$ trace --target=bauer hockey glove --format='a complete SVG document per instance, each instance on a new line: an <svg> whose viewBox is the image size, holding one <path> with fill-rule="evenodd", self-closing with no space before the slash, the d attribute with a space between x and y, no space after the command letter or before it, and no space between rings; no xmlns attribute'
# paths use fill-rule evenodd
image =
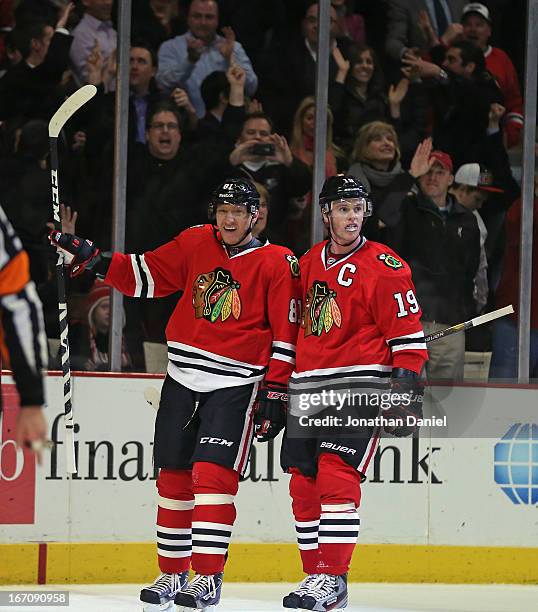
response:
<svg viewBox="0 0 538 612"><path fill-rule="evenodd" d="M384 429L386 433L399 437L406 437L419 430L419 426L415 423L416 419L422 419L423 415L422 409L424 392L424 385L423 381L417 373L403 368L395 368L392 372L390 384L391 406L383 412L384 419L395 419L402 423L398 425L391 425L385 424Z"/></svg>
<svg viewBox="0 0 538 612"><path fill-rule="evenodd" d="M286 419L288 396L286 389L281 387L263 387L258 392L256 400L254 419L254 434L258 442L265 442L275 438L278 434L286 425Z"/></svg>
<svg viewBox="0 0 538 612"><path fill-rule="evenodd" d="M85 270L91 270L99 278L103 279L108 269L111 258L110 253L102 253L90 240L81 238L71 234L61 232L56 230L52 230L49 235L49 239L52 245L57 247L67 254L66 261L69 266L69 273L72 278L81 275Z"/></svg>

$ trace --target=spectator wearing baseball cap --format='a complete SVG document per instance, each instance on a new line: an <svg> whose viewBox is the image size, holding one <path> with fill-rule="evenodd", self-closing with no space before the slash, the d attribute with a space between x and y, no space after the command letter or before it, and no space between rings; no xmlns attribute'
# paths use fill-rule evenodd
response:
<svg viewBox="0 0 538 612"><path fill-rule="evenodd" d="M405 259L411 269L419 303L422 309L422 324L426 335L432 333L461 321L465 321L477 313L473 299L474 279L478 268L480 253L480 236L477 222L473 214L458 202L449 190L454 181L452 157L444 151L436 150L427 153L425 168L412 192L404 198L398 211L381 220L387 225L386 243ZM465 338L459 333L434 342L428 348L430 361L425 365L429 380L462 380L465 348Z"/></svg>
<svg viewBox="0 0 538 612"><path fill-rule="evenodd" d="M494 186L492 173L477 163L469 163L461 166L456 173L454 182L450 189L450 193L455 197L460 204L472 212L476 219L480 234L480 259L478 269L474 281L474 290L473 295L478 313L482 312L487 303L489 294L488 273L488 266L485 245L488 234L486 226L480 214L479 210L486 201L491 193L504 193L503 189Z"/></svg>
<svg viewBox="0 0 538 612"><path fill-rule="evenodd" d="M507 149L519 143L523 124L523 103L521 90L516 70L509 56L500 48L488 45L492 34L492 22L489 9L483 4L477 2L473 2L466 5L463 9L461 20L463 28L463 38L479 46L484 54L486 68L495 78L503 95L506 109L503 125L507 147Z"/></svg>

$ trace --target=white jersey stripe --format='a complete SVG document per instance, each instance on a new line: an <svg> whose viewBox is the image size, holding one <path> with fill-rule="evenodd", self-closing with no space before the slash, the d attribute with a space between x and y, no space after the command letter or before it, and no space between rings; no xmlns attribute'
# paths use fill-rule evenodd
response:
<svg viewBox="0 0 538 612"><path fill-rule="evenodd" d="M131 264L133 272L135 279L135 289L132 297L140 297L142 288L142 282L139 269L138 264L136 260L136 255L132 254L130 256Z"/></svg>
<svg viewBox="0 0 538 612"><path fill-rule="evenodd" d="M391 349L393 353L398 351L405 350L427 350L427 346L426 343L414 343L412 344L404 344L398 345L391 347Z"/></svg>
<svg viewBox="0 0 538 612"><path fill-rule="evenodd" d="M329 376L334 374L347 373L352 374L357 377L361 376L361 372L369 372L373 371L381 373L390 373L392 370L392 366L377 364L361 364L359 365L343 366L341 367L320 369L298 372L294 371L291 375L291 378L313 377L318 376Z"/></svg>
<svg viewBox="0 0 538 612"><path fill-rule="evenodd" d="M149 268L145 260L145 256L141 254L140 258L143 271L145 273L148 285L147 298L154 298L154 291L155 285L153 277Z"/></svg>
<svg viewBox="0 0 538 612"><path fill-rule="evenodd" d="M196 347L173 341L168 341L167 343L169 347L176 348L184 351L196 353L198 355L205 356L215 361L225 364L240 366L245 366L257 370L263 370L266 366L258 364L252 364L225 357L221 355Z"/></svg>

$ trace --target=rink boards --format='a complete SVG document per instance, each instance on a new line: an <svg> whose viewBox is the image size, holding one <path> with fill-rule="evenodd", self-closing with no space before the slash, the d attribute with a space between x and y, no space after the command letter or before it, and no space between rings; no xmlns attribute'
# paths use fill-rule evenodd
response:
<svg viewBox="0 0 538 612"><path fill-rule="evenodd" d="M351 580L405 582L538 582L538 468L538 415L536 411L536 389L475 387L434 387L425 413L447 417L447 427L422 430L420 439L383 438L362 490L360 543L355 554ZM72 478L66 477L63 438L62 378L52 374L47 380L49 436L58 443L36 470L26 454L15 451L10 431L16 412L16 398L10 379L2 378L5 409L2 423L0 465L0 583L145 582L156 572L154 536L156 507L155 474L152 464L152 438L155 410L143 397L148 388L160 389L161 377L103 375L74 377L73 401L78 443L78 474ZM279 440L273 445L256 445L237 499L238 516L226 574L229 580L248 581L296 580L301 575L287 488L289 477L278 468Z"/></svg>

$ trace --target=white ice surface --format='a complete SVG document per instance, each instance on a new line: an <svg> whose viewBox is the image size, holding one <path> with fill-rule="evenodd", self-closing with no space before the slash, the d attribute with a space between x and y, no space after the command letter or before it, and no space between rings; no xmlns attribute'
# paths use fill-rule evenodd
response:
<svg viewBox="0 0 538 612"><path fill-rule="evenodd" d="M427 612L538 612L538 586L500 585L386 584L356 584L349 584L350 602L346 612L394 612L398 611ZM142 585L91 585L1 586L0 590L67 590L70 594L70 607L38 607L32 606L5 608L0 606L0 611L6 610L33 612L40 610L44 612L138 612L143 610L137 596ZM254 612L258 611L275 612L284 610L280 605L283 595L288 593L295 585L280 583L224 583L222 602L216 612Z"/></svg>

